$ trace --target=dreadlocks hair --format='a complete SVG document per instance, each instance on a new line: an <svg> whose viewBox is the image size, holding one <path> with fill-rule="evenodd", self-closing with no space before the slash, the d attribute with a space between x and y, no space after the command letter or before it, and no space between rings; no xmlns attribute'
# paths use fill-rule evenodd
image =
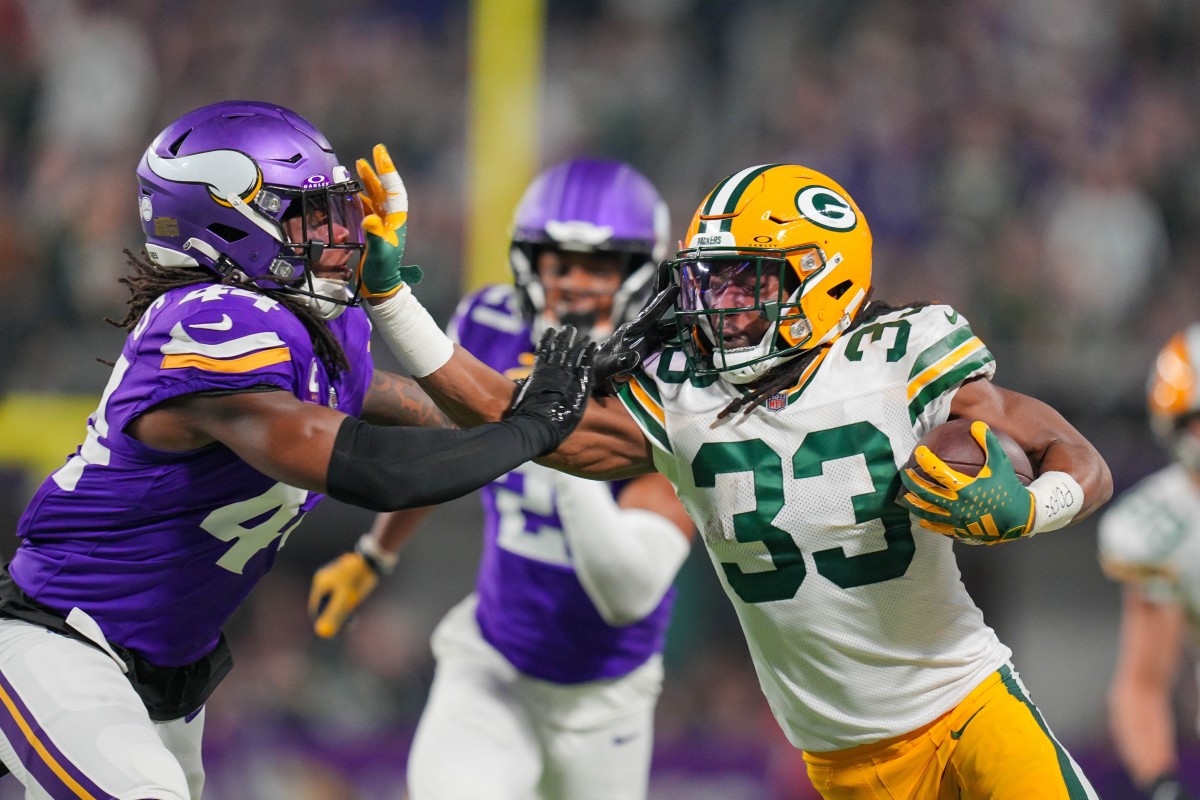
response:
<svg viewBox="0 0 1200 800"><path fill-rule="evenodd" d="M802 353L797 357L767 372L758 384L753 387L751 391L734 399L718 415L718 420L742 410L743 415L748 415L774 394L795 385L806 368L829 344ZM887 313L902 309L918 309L930 305L932 301L921 301L905 304L894 305L880 301L871 301L869 292L863 310L852 322L842 335L846 335L857 328Z"/></svg>
<svg viewBox="0 0 1200 800"><path fill-rule="evenodd" d="M220 278L202 267L189 267L164 269L152 265L144 254L141 258L127 249L123 253L134 272L118 280L130 288L130 297L127 302L129 309L124 319L118 321L106 318L111 325L131 330L150 306L159 296L173 289L207 283L218 283L259 292L285 305L303 323L313 342L314 352L324 365L332 378L349 369L349 362L342 347L328 326L294 295L285 291L265 289L250 279L237 279L231 276Z"/></svg>

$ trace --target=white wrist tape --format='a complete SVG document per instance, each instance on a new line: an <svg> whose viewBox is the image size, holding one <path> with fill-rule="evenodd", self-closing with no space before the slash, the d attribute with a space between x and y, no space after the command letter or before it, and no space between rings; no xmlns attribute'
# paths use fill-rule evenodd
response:
<svg viewBox="0 0 1200 800"><path fill-rule="evenodd" d="M388 575L393 572L398 562L399 554L389 552L383 549L369 531L360 537L355 546L355 551L374 563L377 570L381 575Z"/></svg>
<svg viewBox="0 0 1200 800"><path fill-rule="evenodd" d="M558 473L556 477L557 507L575 571L584 589L605 621L612 626L628 625L643 619L657 608L690 551L690 542L674 523L659 514L644 509L621 509L614 500L607 484Z"/></svg>
<svg viewBox="0 0 1200 800"><path fill-rule="evenodd" d="M1072 476L1064 472L1050 471L1041 474L1027 487L1034 496L1034 520L1028 535L1060 529L1068 525L1083 507L1083 490Z"/></svg>
<svg viewBox="0 0 1200 800"><path fill-rule="evenodd" d="M411 287L405 284L394 295L378 305L368 305L371 318L389 348L407 371L415 378L425 377L443 366L453 354L454 345L412 293Z"/></svg>

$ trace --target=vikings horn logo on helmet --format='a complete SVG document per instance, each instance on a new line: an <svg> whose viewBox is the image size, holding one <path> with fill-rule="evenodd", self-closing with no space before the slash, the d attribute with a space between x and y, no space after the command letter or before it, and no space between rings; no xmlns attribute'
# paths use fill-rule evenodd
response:
<svg viewBox="0 0 1200 800"><path fill-rule="evenodd" d="M246 202L252 199L262 187L262 174L254 160L243 153L233 150L216 150L175 158L162 158L150 149L146 152L147 164L154 174L165 180L182 183L207 185L215 200L224 205L231 205L227 198L235 196Z"/></svg>

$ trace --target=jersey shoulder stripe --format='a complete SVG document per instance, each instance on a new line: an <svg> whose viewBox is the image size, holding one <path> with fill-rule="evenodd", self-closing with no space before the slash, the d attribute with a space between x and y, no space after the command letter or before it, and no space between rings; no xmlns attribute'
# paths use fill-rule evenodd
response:
<svg viewBox="0 0 1200 800"><path fill-rule="evenodd" d="M946 322L959 324L920 351L914 360L908 376L907 393L910 419L915 422L931 402L975 375L989 375L994 369L994 355L973 332L967 322L955 312L946 312Z"/></svg>
<svg viewBox="0 0 1200 800"><path fill-rule="evenodd" d="M191 367L211 372L234 373L250 372L260 368L290 361L292 356L288 347L279 347L240 357L222 359L193 354L165 355L160 366L161 369L177 369Z"/></svg>
<svg viewBox="0 0 1200 800"><path fill-rule="evenodd" d="M233 321L228 314L222 314L222 320L214 323L179 321L170 329L168 341L158 348L163 355L160 369L174 369L193 367L215 372L240 373L291 360L291 350L274 330L269 330L240 335L230 339L205 343L198 341L189 333L189 329L221 331L234 329Z"/></svg>
<svg viewBox="0 0 1200 800"><path fill-rule="evenodd" d="M786 396L786 404L790 405L801 396L804 390L813 380L819 367L832 350L828 347L824 347L815 355L810 363L805 367L795 385L783 392Z"/></svg>
<svg viewBox="0 0 1200 800"><path fill-rule="evenodd" d="M653 381L641 373L637 373L620 388L618 397L652 444L668 453L673 452L666 430L665 415L660 394Z"/></svg>
<svg viewBox="0 0 1200 800"><path fill-rule="evenodd" d="M278 301L256 292L217 285L205 285L200 287L175 291L160 298L132 334L132 338L146 355L153 355L159 369L166 371L194 369L207 373L237 375L291 362L298 343L304 342L311 347L307 332L300 321Z"/></svg>

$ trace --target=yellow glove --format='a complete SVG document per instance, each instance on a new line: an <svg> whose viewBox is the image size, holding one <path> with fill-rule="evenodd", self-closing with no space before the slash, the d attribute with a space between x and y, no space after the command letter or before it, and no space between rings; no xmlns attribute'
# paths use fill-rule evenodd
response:
<svg viewBox="0 0 1200 800"><path fill-rule="evenodd" d="M348 617L370 594L378 583L379 574L366 557L354 550L344 554L320 568L312 579L308 604L309 615L314 618L314 630L321 638L329 638L338 633Z"/></svg>
<svg viewBox="0 0 1200 800"><path fill-rule="evenodd" d="M360 196L367 214L362 223L365 235L366 251L361 261L358 275L362 296L368 298L386 298L396 293L405 283L418 284L423 274L419 266L402 266L406 234L408 210L408 197L406 189L385 146L378 143L373 149L374 170L365 159L357 159L356 168L364 189Z"/></svg>

